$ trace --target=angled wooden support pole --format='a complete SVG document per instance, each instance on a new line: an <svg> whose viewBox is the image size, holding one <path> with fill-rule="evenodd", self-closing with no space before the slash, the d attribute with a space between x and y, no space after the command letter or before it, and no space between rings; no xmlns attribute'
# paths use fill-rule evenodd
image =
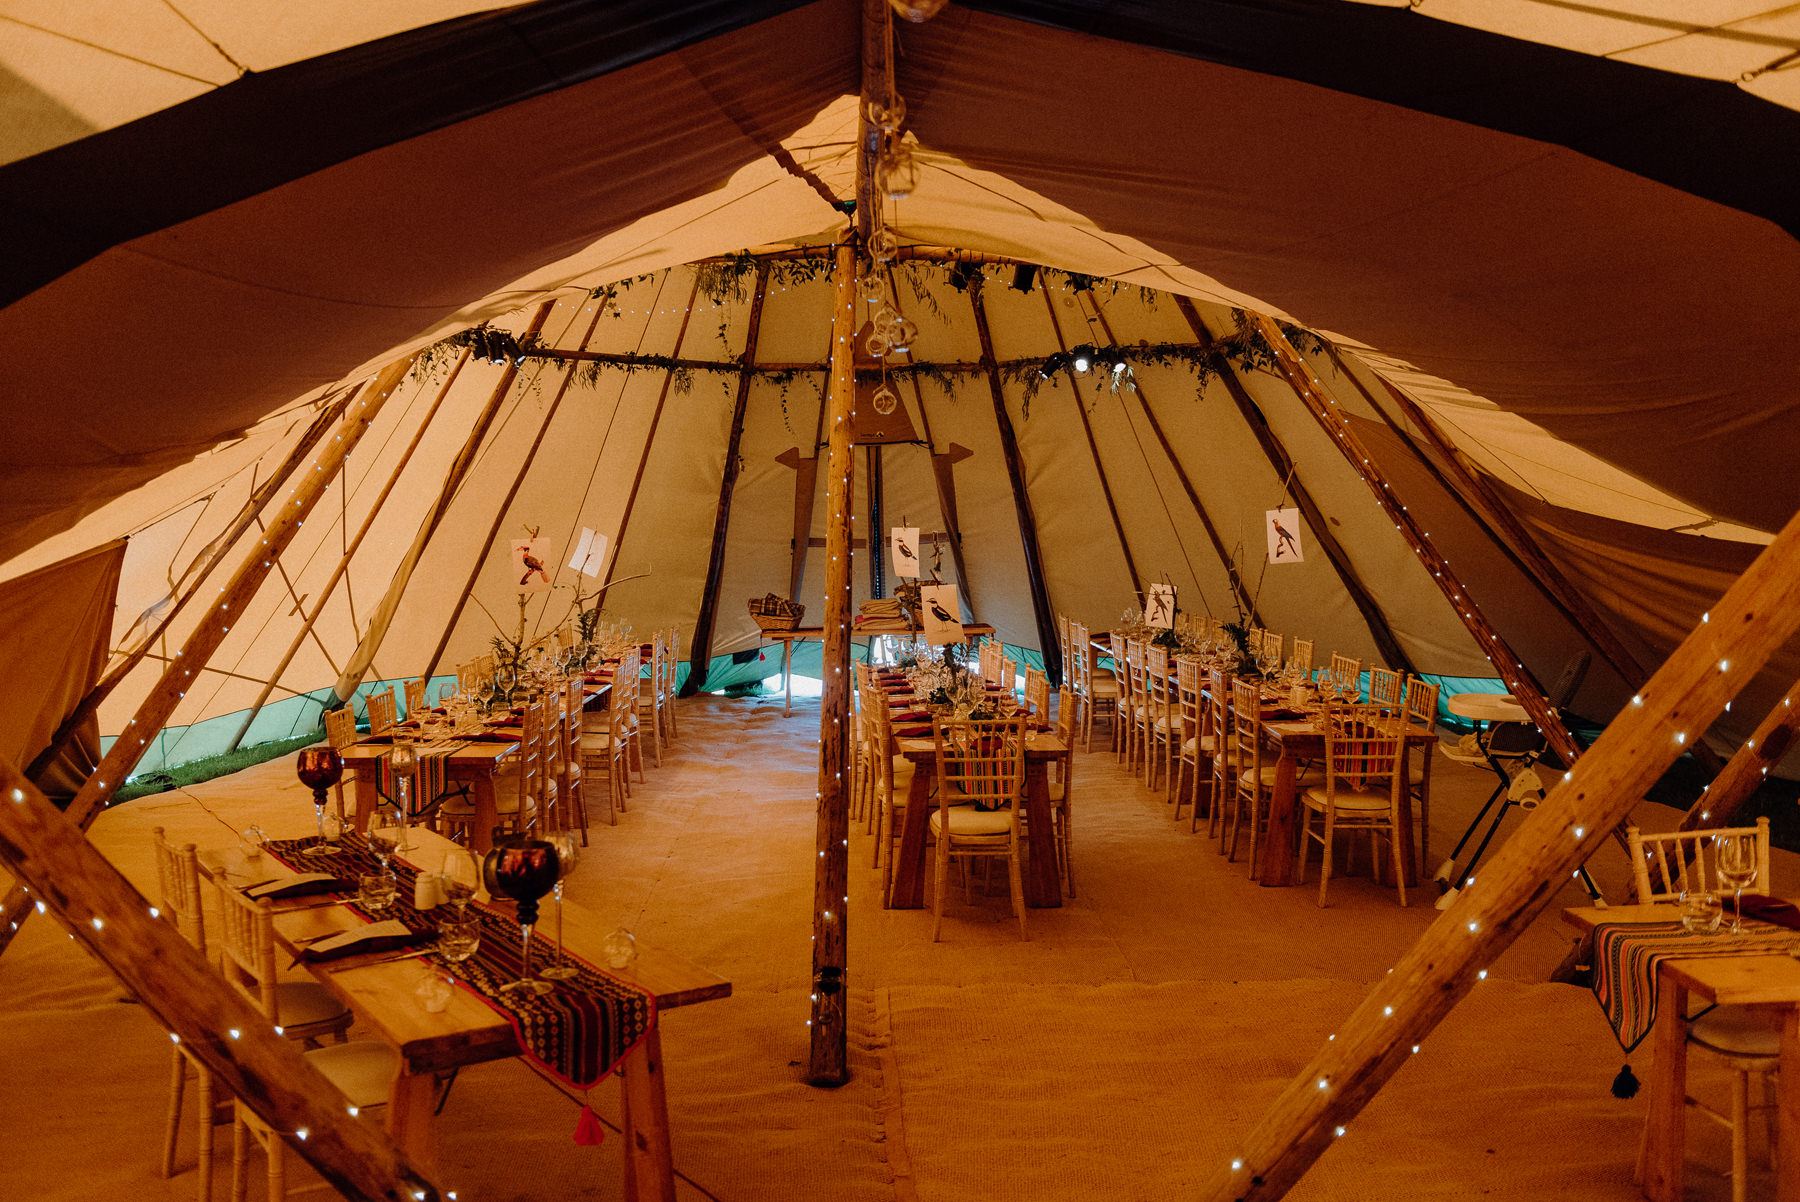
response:
<svg viewBox="0 0 1800 1202"><path fill-rule="evenodd" d="M312 455L320 438L337 426L354 392L348 391L339 399L324 408L303 433L283 462L255 489L225 532L211 544L210 553L157 623L123 659L108 670L58 728L49 745L34 757L25 773L35 780L48 765L54 762L82 724L94 715L107 696L142 662L216 568L234 548L284 482Z"/></svg>
<svg viewBox="0 0 1800 1202"><path fill-rule="evenodd" d="M1575 762L1582 750L1560 716L1550 704L1538 682L1489 621L1394 492L1378 464L1334 403L1324 396L1277 323L1259 313L1253 317L1275 353L1278 370L1307 411L1311 413L1373 493L1378 503L1418 556L1495 670L1565 764Z"/></svg>
<svg viewBox="0 0 1800 1202"><path fill-rule="evenodd" d="M348 1198L405 1202L438 1198L438 1190L380 1128L349 1116L343 1095L301 1053L295 1043L276 1034L265 1014L248 998L233 990L171 922L158 918L148 901L85 839L78 828L9 764L0 760L0 861L28 888L30 909L52 914L120 980L192 1056L279 1133L287 1144ZM9 907L0 920L17 921Z"/></svg>
<svg viewBox="0 0 1800 1202"><path fill-rule="evenodd" d="M472 352L465 346L392 471L345 549L331 575L318 591L314 600L278 664L269 674L255 702L251 706L227 750L236 750L315 625L385 503L430 427L434 418Z"/></svg>
<svg viewBox="0 0 1800 1202"><path fill-rule="evenodd" d="M1078 379L1071 366L1064 366L1064 376L1070 388L1072 402L1082 425L1091 460L1125 565L1127 578L1131 588L1136 589L1141 581L1095 439L1087 408L1082 399ZM1058 351L1067 354L1068 344L1048 288L1040 288L1055 338ZM1232 571L1227 559L1224 563L1227 573Z"/></svg>
<svg viewBox="0 0 1800 1202"><path fill-rule="evenodd" d="M1762 553L1598 738L1481 871L1478 884L1464 889L1285 1090L1200 1193L1213 1202L1261 1202L1282 1197L1336 1138L1355 1139L1354 1118L1391 1075L1414 1054L1433 1054L1426 1037L1502 953L1557 896L1557 891L1674 760L1714 721L1723 708L1800 627L1800 607L1791 602L1800 581L1800 517L1794 518Z"/></svg>
<svg viewBox="0 0 1800 1202"><path fill-rule="evenodd" d="M982 293L982 279L977 275L967 289L973 312L982 355L983 368L993 403L996 423L1019 526L1028 585L1038 637L1038 645L1052 683L1060 685L1060 644L1045 578L1034 513L1026 484L1024 467L1011 418L1007 410L988 325Z"/></svg>
<svg viewBox="0 0 1800 1202"><path fill-rule="evenodd" d="M518 366L509 360L459 452L447 470L435 500L416 531L413 540L397 567L363 634L333 689L339 703L350 700L368 671L395 616L417 563L449 508L463 480L475 460L481 444L517 374ZM527 330L527 338L539 333L555 302L545 302L536 312Z"/></svg>
<svg viewBox="0 0 1800 1202"><path fill-rule="evenodd" d="M665 374L644 440L644 445L612 542L612 563L618 564L650 456L668 395L675 380L677 368L670 368ZM678 356L684 342L699 290L701 275L695 271L693 283L675 339L674 351ZM603 609L610 587L602 587L596 595L595 609Z"/></svg>
<svg viewBox="0 0 1800 1202"><path fill-rule="evenodd" d="M335 481L343 465L385 403L411 370L411 358L390 365L364 386L344 414L338 433L319 447L312 471L300 470L294 491L280 499L278 511L268 517L265 529L229 581L207 603L207 609L96 768L70 802L66 814L76 828L84 828L113 795L205 667L313 509ZM0 905L22 922L19 889L15 887ZM0 927L0 955L9 944L18 927L10 922Z"/></svg>
<svg viewBox="0 0 1800 1202"><path fill-rule="evenodd" d="M854 448L852 437L854 362L851 341L855 334L856 260L851 245L840 246L835 267L833 362L829 396L824 613L822 617L822 679L812 958L813 985L808 1080L814 1085L838 1085L848 1080L847 1035L848 1014L847 943L849 752L851 677L851 549Z"/></svg>
<svg viewBox="0 0 1800 1202"><path fill-rule="evenodd" d="M565 370L554 397L546 407L536 436L520 463L509 488L494 510L489 530L462 589L456 596L456 601L430 658L421 674L428 682L435 673L459 619L473 593L481 568L486 561L488 549L493 546L513 502L531 468L576 374L572 368ZM579 344L585 349L611 299L611 292L593 306L594 315ZM559 558L556 569L559 575L563 568Z"/></svg>
<svg viewBox="0 0 1800 1202"><path fill-rule="evenodd" d="M1770 772L1793 747L1796 735L1800 733L1800 679L1789 686L1745 743L1737 750L1684 816L1679 828L1685 830L1729 826Z"/></svg>
<svg viewBox="0 0 1800 1202"><path fill-rule="evenodd" d="M680 697L692 696L704 688L708 675L718 611L718 595L722 580L734 492L741 468L741 446L753 373L746 371L739 376L722 477L708 564L692 641L688 675L680 690ZM758 263L747 327L744 357L745 366L754 366L768 276L767 264Z"/></svg>

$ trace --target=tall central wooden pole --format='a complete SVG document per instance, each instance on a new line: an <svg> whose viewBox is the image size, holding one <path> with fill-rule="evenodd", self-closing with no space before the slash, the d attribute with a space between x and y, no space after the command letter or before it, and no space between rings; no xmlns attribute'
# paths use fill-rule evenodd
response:
<svg viewBox="0 0 1800 1202"><path fill-rule="evenodd" d="M832 368L827 399L827 501L820 750L814 904L813 975L809 1081L816 1085L838 1085L847 1081L847 1000L848 788L850 712L851 574L853 451L851 420L855 381L852 339L855 335L856 257L848 243L838 248L835 269Z"/></svg>

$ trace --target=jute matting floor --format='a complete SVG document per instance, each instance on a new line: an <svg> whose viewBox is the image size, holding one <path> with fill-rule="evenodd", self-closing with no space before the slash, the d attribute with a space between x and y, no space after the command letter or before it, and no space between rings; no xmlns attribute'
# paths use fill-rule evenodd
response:
<svg viewBox="0 0 1800 1202"><path fill-rule="evenodd" d="M955 889L941 944L929 943L929 913L880 911L867 836L854 828L851 903L851 1083L833 1091L805 1086L817 703L783 720L778 702L701 698L681 703L681 737L614 827L599 827L571 885L573 898L734 981L733 998L670 1013L663 1022L679 1184L683 1199L772 1200L1154 1199L1192 1197L1365 991L1436 916L1428 885L1402 910L1391 891L1360 876L1333 880L1329 908L1317 909L1315 889L1263 890L1098 750L1077 760L1075 898L1060 910L1030 912L1030 941L1019 941L1002 885L969 903ZM1606 1089L1623 1058L1586 992L1543 982L1568 945L1553 911L1529 930L1292 1194L1305 1199L1628 1199L1643 1101L1615 1102ZM194 1198L192 1131L184 1133L179 1174L166 1182L155 1171L167 1094L168 1038L64 932L39 918L0 961L0 1199ZM515 1061L465 1071L442 1114L443 1183L465 1200L613 1198L621 1191L616 1137L597 1150L571 1144L577 1104ZM305 833L312 815L287 759L200 787L120 806L97 823L91 837L141 887L150 887L149 828L216 845L253 820L279 836ZM1491 782L1439 758L1432 857L1444 856ZM1692 1197L1724 1196L1722 1139L1694 1126ZM1593 866L1616 896L1624 858L1610 849ZM617 1087L594 1090L594 1107L616 1127ZM1792 857L1780 857L1777 891L1800 888ZM217 1196L224 1197L230 1132L221 1128ZM1643 810L1645 825L1668 825L1674 815ZM1556 906L1584 899L1569 885Z"/></svg>

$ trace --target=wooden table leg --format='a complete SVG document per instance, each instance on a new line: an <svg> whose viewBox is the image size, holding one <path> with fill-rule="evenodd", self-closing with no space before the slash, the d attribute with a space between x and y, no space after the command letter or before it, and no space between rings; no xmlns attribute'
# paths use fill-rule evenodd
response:
<svg viewBox="0 0 1800 1202"><path fill-rule="evenodd" d="M438 1169L436 1136L434 1116L437 1099L437 1081L433 1073L413 1073L403 1064L393 1084L385 1116L385 1126L388 1133L403 1150L411 1164L427 1175L435 1176Z"/></svg>
<svg viewBox="0 0 1800 1202"><path fill-rule="evenodd" d="M1780 1050L1780 1070L1777 1088L1776 1144L1779 1151L1776 1202L1800 1202L1800 1122L1800 1006L1788 1007L1783 1014Z"/></svg>
<svg viewBox="0 0 1800 1202"><path fill-rule="evenodd" d="M1259 884L1265 887L1283 887L1291 885L1293 880L1296 841L1299 833L1299 820L1297 794L1297 758L1284 751L1277 761L1276 779L1271 789L1269 823L1260 854Z"/></svg>
<svg viewBox="0 0 1800 1202"><path fill-rule="evenodd" d="M1036 908L1060 907L1062 903L1061 872L1048 787L1048 760L1027 759L1025 792L1026 820L1031 836L1027 866L1023 884L1027 905Z"/></svg>
<svg viewBox="0 0 1800 1202"><path fill-rule="evenodd" d="M1658 981L1657 1017L1650 1039L1654 1060L1650 1071L1642 1192L1652 1202L1681 1202L1684 1191L1686 1066L1686 989L1664 977Z"/></svg>
<svg viewBox="0 0 1800 1202"><path fill-rule="evenodd" d="M653 1027L623 1062L623 1137L625 1141L624 1180L626 1202L675 1202L672 1150L667 1112L663 1062L658 1028Z"/></svg>
<svg viewBox="0 0 1800 1202"><path fill-rule="evenodd" d="M793 640L789 639L782 640L783 651L782 672L785 692L784 709L784 717L791 716L792 686L791 671L791 660Z"/></svg>
<svg viewBox="0 0 1800 1202"><path fill-rule="evenodd" d="M498 820L493 767L484 770L475 772L472 778L472 790L473 814L469 835L471 848L481 854L491 849L493 832Z"/></svg>
<svg viewBox="0 0 1800 1202"><path fill-rule="evenodd" d="M353 824L356 831L365 832L372 816L379 804L378 777L381 764L372 760L360 763L355 777L354 794L355 810Z"/></svg>
<svg viewBox="0 0 1800 1202"><path fill-rule="evenodd" d="M936 770L934 761L917 762L908 792L899 846L894 851L892 892L889 901L889 908L922 908L925 870L926 836L931 804L932 785Z"/></svg>

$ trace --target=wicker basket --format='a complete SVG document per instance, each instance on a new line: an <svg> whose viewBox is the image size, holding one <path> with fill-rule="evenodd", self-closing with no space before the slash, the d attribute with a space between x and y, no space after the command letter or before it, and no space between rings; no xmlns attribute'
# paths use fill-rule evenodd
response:
<svg viewBox="0 0 1800 1202"><path fill-rule="evenodd" d="M798 629L804 616L805 606L771 593L761 598L753 598L748 601L749 614L763 632L785 632Z"/></svg>

